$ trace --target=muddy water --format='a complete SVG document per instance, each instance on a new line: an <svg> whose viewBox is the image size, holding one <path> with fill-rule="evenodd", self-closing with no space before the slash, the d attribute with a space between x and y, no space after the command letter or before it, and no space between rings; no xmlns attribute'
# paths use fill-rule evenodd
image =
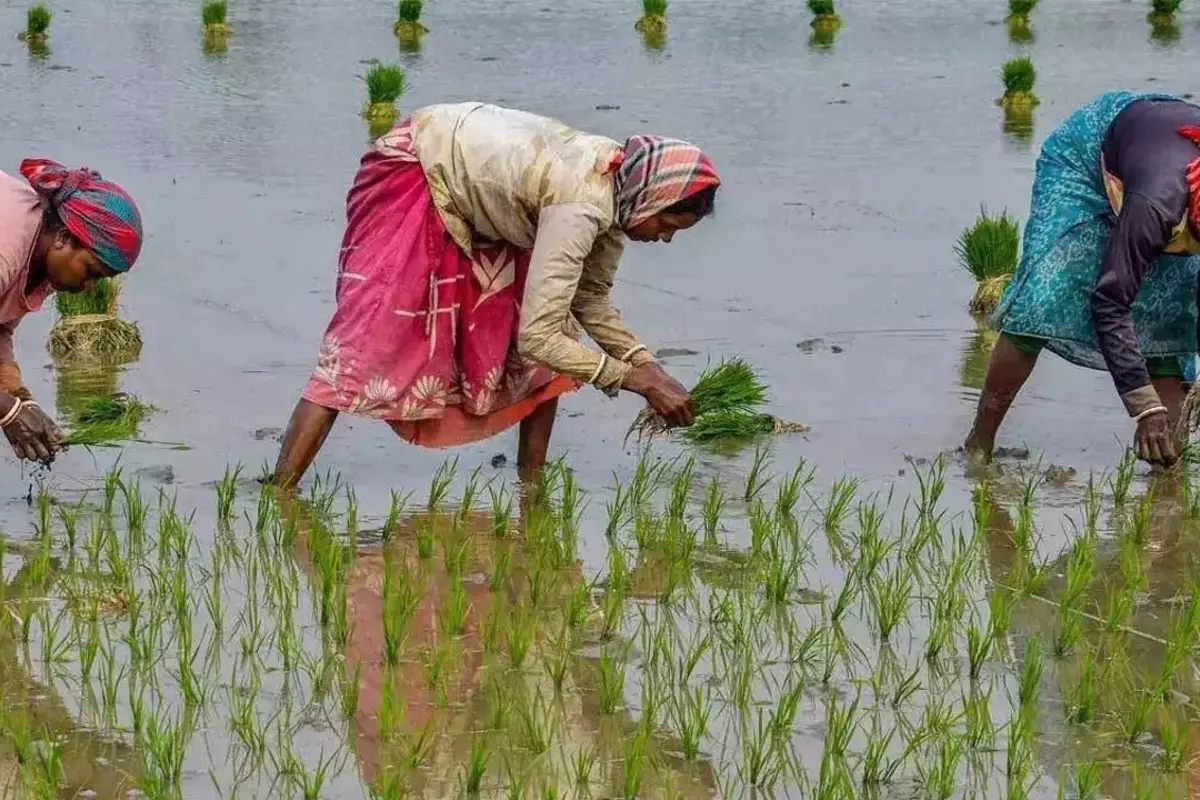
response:
<svg viewBox="0 0 1200 800"><path fill-rule="evenodd" d="M711 355L742 353L765 370L781 416L810 423L814 431L776 444L777 465L810 459L823 486L845 471L866 479L868 488L911 487L909 458L929 459L958 445L969 422L979 373L975 326L964 310L972 286L951 255L953 239L984 204L1025 215L1036 142L1077 105L1112 87L1186 92L1197 46L1194 27L1185 15L1181 39L1168 47L1151 40L1140 3L1063 0L1036 11L1032 44L1041 97L1032 144L1006 134L996 105L999 65L1013 54L997 3L849 2L840 8L846 24L831 47L813 47L803 6L773 1L742 7L696 0L673 7L666 48L649 50L633 31L634 7L520 0L496 6L443 1L426 8L428 35L420 52L402 54L412 85L403 107L450 100L485 99L558 116L575 126L620 138L643 129L697 140L710 151L727 181L716 218L668 246L632 246L622 268L616 301L633 327L651 344L699 351L667 362L686 382ZM398 57L391 4L253 2L230 9L235 32L225 53L205 54L194 9L188 3L103 1L56 8L48 56L32 58L14 38L0 37L0 164L10 171L23 155L42 154L99 168L127 185L142 207L150 238L121 300L147 341L140 361L119 375L119 387L162 409L143 427L146 438L192 446L131 445L120 456L126 469L179 493L180 507L212 508L211 485L230 461L256 468L277 453L272 429L283 427L330 312L343 197L368 136L361 118L363 59ZM1131 432L1108 378L1046 358L1003 431L1002 442L1085 473L1111 468ZM318 463L356 485L365 516L382 516L391 487L422 489L443 455L404 447L377 423L342 420ZM593 490L632 468L633 456L619 442L639 403L585 391L565 401L553 445ZM18 354L36 396L54 398L57 380L43 345L51 314L28 318L18 335ZM4 506L0 524L13 537L29 529L28 476L10 461L0 464ZM49 481L67 493L90 484L116 453L73 451L62 458ZM1079 480L1047 490L1039 517L1050 553L1063 545L1061 513L1079 498ZM598 500L584 514L591 527L580 545L587 568L602 567ZM460 454L470 468L515 448L511 434ZM739 483L748 458L704 458L700 469ZM967 508L970 483L952 461L946 500L954 511ZM0 10L0 30L19 30L23 8Z"/></svg>

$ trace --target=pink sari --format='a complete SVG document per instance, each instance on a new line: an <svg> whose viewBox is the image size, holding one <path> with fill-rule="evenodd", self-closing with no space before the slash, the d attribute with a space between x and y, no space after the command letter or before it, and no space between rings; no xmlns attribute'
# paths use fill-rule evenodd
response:
<svg viewBox="0 0 1200 800"><path fill-rule="evenodd" d="M454 244L433 204L427 182L407 135L410 123L404 122L389 135L389 145L400 149L400 155L385 155L373 149L364 156L347 200L347 225L340 253L335 313L321 343L316 367L302 397L323 407L384 419L407 441L429 447L447 447L484 439L519 422L541 404L579 387L578 382L520 358L515 346L530 252L505 244L478 246L468 255Z"/></svg>

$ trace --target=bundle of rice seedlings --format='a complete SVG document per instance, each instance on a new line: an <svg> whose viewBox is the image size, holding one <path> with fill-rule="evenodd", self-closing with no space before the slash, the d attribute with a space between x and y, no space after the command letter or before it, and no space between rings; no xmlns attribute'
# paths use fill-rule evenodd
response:
<svg viewBox="0 0 1200 800"><path fill-rule="evenodd" d="M806 426L780 420L760 410L767 402L767 388L749 364L739 357L706 367L691 392L691 403L695 420L693 425L683 430L684 437L690 442L701 443L747 439L764 433L781 432L802 432L808 430ZM626 437L636 432L639 438L650 438L668 431L667 423L648 406L636 418Z"/></svg>
<svg viewBox="0 0 1200 800"><path fill-rule="evenodd" d="M400 0L398 8L398 18L394 28L395 35L403 40L417 40L429 30L419 21L423 8L423 0Z"/></svg>
<svg viewBox="0 0 1200 800"><path fill-rule="evenodd" d="M134 358L141 352L142 340L137 325L117 317L117 301L119 294L119 284L116 280L104 278L94 282L88 290L76 293L56 293L55 300L60 319L49 334L49 350L54 357L85 355L122 359Z"/></svg>
<svg viewBox="0 0 1200 800"><path fill-rule="evenodd" d="M841 19L837 14L835 9L834 0L808 0L807 6L814 17L811 24L814 30L826 33L832 33L839 29L842 23Z"/></svg>
<svg viewBox="0 0 1200 800"><path fill-rule="evenodd" d="M201 15L206 37L221 37L226 35L231 31L227 21L227 4L225 0L210 0L202 5Z"/></svg>
<svg viewBox="0 0 1200 800"><path fill-rule="evenodd" d="M1005 90L1003 96L996 101L1007 111L1017 113L1027 113L1040 103L1033 91L1036 78L1036 71L1032 61L1028 56L1009 60L1002 68L1002 80Z"/></svg>
<svg viewBox="0 0 1200 800"><path fill-rule="evenodd" d="M393 120L397 113L395 102L407 89L404 69L398 65L374 62L363 77L367 90L368 99L362 113L367 120Z"/></svg>
<svg viewBox="0 0 1200 800"><path fill-rule="evenodd" d="M1033 11L1037 4L1038 0L1008 0L1009 16L1009 21L1024 19L1027 23L1029 14Z"/></svg>
<svg viewBox="0 0 1200 800"><path fill-rule="evenodd" d="M1005 212L995 215L989 215L985 208L981 208L981 214L974 224L962 232L955 246L955 252L961 264L979 284L970 305L971 312L975 314L987 314L994 310L1018 264L1020 241L1020 232L1018 222Z"/></svg>
<svg viewBox="0 0 1200 800"><path fill-rule="evenodd" d="M72 410L69 422L69 431L62 441L66 445L79 445L92 446L138 438L140 424L153 409L132 395L119 393L106 396L94 396L82 399L77 408Z"/></svg>
<svg viewBox="0 0 1200 800"><path fill-rule="evenodd" d="M1174 20L1174 16L1181 6L1182 0L1151 0L1151 9L1148 15L1148 19L1151 23L1160 24L1171 24Z"/></svg>
<svg viewBox="0 0 1200 800"><path fill-rule="evenodd" d="M668 4L667 0L643 0L643 15L635 25L635 29L649 37L661 36L665 34L667 29L666 13Z"/></svg>
<svg viewBox="0 0 1200 800"><path fill-rule="evenodd" d="M27 10L26 21L26 29L18 36L22 40L34 44L44 44L47 38L48 28L52 18L52 13L45 5L39 4L31 7Z"/></svg>

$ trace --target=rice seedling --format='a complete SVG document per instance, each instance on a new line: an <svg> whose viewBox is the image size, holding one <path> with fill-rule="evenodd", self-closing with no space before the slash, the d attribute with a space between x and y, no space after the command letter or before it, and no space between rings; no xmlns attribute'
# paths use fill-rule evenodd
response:
<svg viewBox="0 0 1200 800"><path fill-rule="evenodd" d="M77 409L73 410L69 424L70 429L63 439L65 445L95 446L138 438L140 423L155 409L129 394L120 394L109 397L86 397Z"/></svg>
<svg viewBox="0 0 1200 800"><path fill-rule="evenodd" d="M46 39L49 26L53 16L52 12L44 4L37 4L28 8L26 15L26 26L19 38L31 44L44 44Z"/></svg>
<svg viewBox="0 0 1200 800"><path fill-rule="evenodd" d="M875 618L879 636L882 641L887 641L896 628L907 618L913 585L912 573L903 566L898 566L882 581L873 581L869 587L868 594Z"/></svg>
<svg viewBox="0 0 1200 800"><path fill-rule="evenodd" d="M544 698L539 690L529 703L519 705L516 710L523 746L535 755L540 755L548 751L556 735L558 724L558 718L551 704Z"/></svg>
<svg viewBox="0 0 1200 800"><path fill-rule="evenodd" d="M1152 23L1157 24L1171 24L1174 20L1174 15L1178 11L1182 4L1182 0L1151 0L1150 4L1151 8L1147 19Z"/></svg>
<svg viewBox="0 0 1200 800"><path fill-rule="evenodd" d="M1069 722L1079 725L1089 725L1095 717L1097 696L1095 656L1090 649L1085 651L1081 659L1079 679L1069 691L1066 704L1067 718Z"/></svg>
<svg viewBox="0 0 1200 800"><path fill-rule="evenodd" d="M405 71L399 65L373 62L362 79L367 87L367 101L362 112L363 117L369 120L392 120L397 116L396 102L407 90ZM437 507L430 505L430 512L435 511Z"/></svg>
<svg viewBox="0 0 1200 800"><path fill-rule="evenodd" d="M490 754L487 748L486 740L476 737L472 742L468 761L465 767L463 776L459 779L462 790L466 797L479 797L488 765Z"/></svg>
<svg viewBox="0 0 1200 800"><path fill-rule="evenodd" d="M1001 75L1005 93L996 101L1003 108L1007 115L1018 117L1028 117L1040 102L1033 90L1036 78L1036 71L1030 57L1020 57L1009 61L1004 64Z"/></svg>
<svg viewBox="0 0 1200 800"><path fill-rule="evenodd" d="M643 14L635 25L635 29L647 36L660 36L665 34L667 29L666 13L668 4L667 0L642 0Z"/></svg>
<svg viewBox="0 0 1200 800"><path fill-rule="evenodd" d="M1018 684L1018 695L1020 708L1031 708L1035 706L1043 674L1043 662L1041 642L1040 638L1035 635L1027 641L1024 654L1024 658Z"/></svg>
<svg viewBox="0 0 1200 800"><path fill-rule="evenodd" d="M860 484L860 479L844 476L834 482L829 491L824 513L824 527L827 534L834 534L840 531L843 523L849 516L853 501Z"/></svg>
<svg viewBox="0 0 1200 800"><path fill-rule="evenodd" d="M423 8L423 0L400 0L398 7L398 17L394 27L394 34L402 40L418 40L429 30L420 21Z"/></svg>
<svg viewBox="0 0 1200 800"><path fill-rule="evenodd" d="M512 669L520 669L523 665L533 643L537 622L537 616L522 604L512 613L506 639L506 647Z"/></svg>
<svg viewBox="0 0 1200 800"><path fill-rule="evenodd" d="M955 795L958 788L957 783L959 767L965 752L965 742L961 737L951 736L941 738L937 745L931 762L923 759L917 761L918 782L924 790L926 796L934 800L948 800Z"/></svg>
<svg viewBox="0 0 1200 800"><path fill-rule="evenodd" d="M1109 480L1111 494L1114 505L1119 507L1124 505L1129 496L1129 492L1134 478L1137 461L1137 457L1134 450L1127 448L1123 453L1118 465L1116 473Z"/></svg>
<svg viewBox="0 0 1200 800"><path fill-rule="evenodd" d="M841 19L836 12L834 0L808 0L807 4L810 11L813 15L812 26L815 31L832 33L839 29L842 23Z"/></svg>
<svg viewBox="0 0 1200 800"><path fill-rule="evenodd" d="M600 755L598 747L594 746L586 748L580 748L569 758L568 766L576 787L585 788L591 784L591 777Z"/></svg>
<svg viewBox="0 0 1200 800"><path fill-rule="evenodd" d="M993 216L984 208L975 222L961 234L955 246L955 252L960 263L978 283L976 292L970 304L970 312L977 315L990 314L996 307L1018 263L1020 240L1020 230L1017 221L1004 212Z"/></svg>
<svg viewBox="0 0 1200 800"><path fill-rule="evenodd" d="M1159 743L1161 747L1158 761L1161 770L1168 773L1180 772L1188 761L1191 725L1186 718L1166 708L1160 710Z"/></svg>
<svg viewBox="0 0 1200 800"><path fill-rule="evenodd" d="M213 34L223 34L228 32L227 19L227 3L223 0L211 0L204 2L201 8L201 19L206 33Z"/></svg>
<svg viewBox="0 0 1200 800"><path fill-rule="evenodd" d="M623 706L624 700L625 680L627 661L625 654L614 656L611 648L604 648L601 652L598 663L599 676L598 695L600 711L605 714L614 714Z"/></svg>
<svg viewBox="0 0 1200 800"><path fill-rule="evenodd" d="M748 503L755 502L772 479L767 472L771 463L771 457L769 448L760 445L756 447L754 457L750 468L747 473L745 490L743 494L743 500Z"/></svg>
<svg viewBox="0 0 1200 800"><path fill-rule="evenodd" d="M49 349L53 358L93 355L123 361L135 358L140 354L142 340L137 326L116 316L120 286L116 279L100 278L83 291L75 293L56 292L55 300L60 319L49 333Z"/></svg>

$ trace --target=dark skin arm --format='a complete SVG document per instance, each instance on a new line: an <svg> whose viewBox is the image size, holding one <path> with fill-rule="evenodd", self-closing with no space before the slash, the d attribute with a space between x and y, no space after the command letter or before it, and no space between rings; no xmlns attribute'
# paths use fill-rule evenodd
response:
<svg viewBox="0 0 1200 800"><path fill-rule="evenodd" d="M52 461L55 454L61 448L62 432L50 417L39 407L26 404L4 430L5 435L12 446L14 453L19 459L46 462ZM0 394L0 417L8 414L14 403L19 402L17 398L8 394Z"/></svg>
<svg viewBox="0 0 1200 800"><path fill-rule="evenodd" d="M690 403L690 392L671 376L656 362L647 362L631 370L621 388L642 395L654 410L672 427L688 426L694 422L694 415Z"/></svg>

